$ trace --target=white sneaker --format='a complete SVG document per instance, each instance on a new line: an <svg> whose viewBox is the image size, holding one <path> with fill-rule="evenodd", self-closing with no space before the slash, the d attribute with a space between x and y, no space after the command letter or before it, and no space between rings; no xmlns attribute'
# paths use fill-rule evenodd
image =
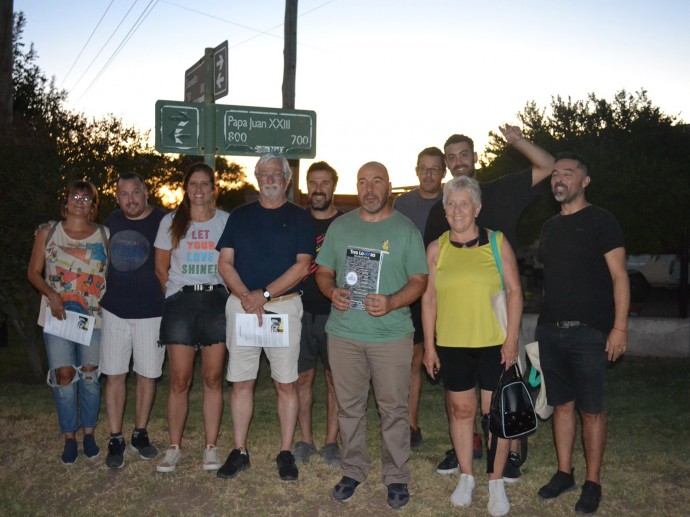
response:
<svg viewBox="0 0 690 517"><path fill-rule="evenodd" d="M474 476L467 474L461 474L459 483L451 496L450 500L453 505L457 507L467 507L471 505L473 492L475 488L475 480Z"/></svg>
<svg viewBox="0 0 690 517"><path fill-rule="evenodd" d="M505 492L504 479L489 480L489 500L487 506L487 510L492 517L500 517L506 515L510 510L510 505Z"/></svg>
<svg viewBox="0 0 690 517"><path fill-rule="evenodd" d="M218 470L221 466L218 450L215 445L207 445L204 451L202 469L206 471Z"/></svg>
<svg viewBox="0 0 690 517"><path fill-rule="evenodd" d="M178 464L182 458L182 455L179 446L172 445L165 452L164 456L161 461L157 465L156 470L159 472L165 472L163 473L173 472Z"/></svg>

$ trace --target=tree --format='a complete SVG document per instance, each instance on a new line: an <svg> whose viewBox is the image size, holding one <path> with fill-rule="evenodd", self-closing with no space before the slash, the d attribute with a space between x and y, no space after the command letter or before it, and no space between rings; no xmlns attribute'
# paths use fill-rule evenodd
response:
<svg viewBox="0 0 690 517"><path fill-rule="evenodd" d="M93 182L100 191L100 221L115 208L114 188L117 177L123 171L136 171L146 178L153 198L152 203L161 204L160 187L181 180L184 166L192 157L175 158L159 154L148 143L148 134L143 134L112 115L97 119L88 119L85 115L66 110L67 91L56 88L54 79L49 79L36 63L37 55L33 45L26 49L21 37L26 20L22 12L14 15L12 83L13 87L13 119L10 138L3 139L0 145L0 187L4 202L0 206L0 248L8 250L0 264L0 311L12 319L18 332L26 331L28 341L33 341L38 301L36 295L26 282L26 270L33 242L34 231L39 224L59 218L61 198L69 181L86 178ZM241 167L221 159L216 163L223 182L221 207L230 208L242 202L241 195L251 188ZM41 370L36 358L32 357L37 375Z"/></svg>
<svg viewBox="0 0 690 517"><path fill-rule="evenodd" d="M541 109L532 101L517 116L525 136L554 154L568 150L580 153L590 164L592 182L587 191L588 200L612 212L621 223L626 237L626 248L629 253L676 253L680 251L680 229L688 227L687 205L690 195L690 128L677 117L665 114L649 99L645 90L630 94L621 89L610 102L591 93L583 100L564 99L559 96L553 97L549 110ZM520 154L508 146L498 134L492 132L485 153L483 178L491 179L528 165ZM541 224L558 210L557 205L549 193L542 196L526 213L520 228L520 242L526 244L538 237Z"/></svg>

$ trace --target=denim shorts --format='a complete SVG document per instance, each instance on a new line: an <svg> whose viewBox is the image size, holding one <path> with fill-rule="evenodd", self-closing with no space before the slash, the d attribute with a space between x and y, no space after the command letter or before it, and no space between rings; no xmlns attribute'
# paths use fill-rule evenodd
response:
<svg viewBox="0 0 690 517"><path fill-rule="evenodd" d="M481 390L492 391L496 388L503 369L501 362L501 345L487 347L475 348L435 347L441 364L440 375L445 389L454 392L466 391L474 388L478 383Z"/></svg>
<svg viewBox="0 0 690 517"><path fill-rule="evenodd" d="M538 341L541 367L545 382L548 405L555 406L574 401L577 410L592 414L604 412L604 390L605 374L608 363L608 357L605 350L607 337L604 333L590 326L559 328L554 325L545 324L537 326L536 337Z"/></svg>
<svg viewBox="0 0 690 517"><path fill-rule="evenodd" d="M212 291L180 291L165 299L163 313L160 328L159 345L181 344L197 348L226 342L226 332L225 306L228 295L226 288L220 288Z"/></svg>

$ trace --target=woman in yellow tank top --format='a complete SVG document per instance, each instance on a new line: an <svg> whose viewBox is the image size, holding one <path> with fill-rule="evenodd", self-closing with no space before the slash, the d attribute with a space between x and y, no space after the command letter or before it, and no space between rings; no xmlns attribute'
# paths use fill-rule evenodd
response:
<svg viewBox="0 0 690 517"><path fill-rule="evenodd" d="M452 505L462 507L470 506L476 482L472 473L473 441L477 403L475 390L478 383L480 389L482 414L488 414L491 395L497 384L502 369L510 367L518 360L518 336L522 312L522 296L516 259L511 247L500 232L495 232L503 270L503 281L496 263L490 242L490 230L479 228L475 220L481 209L481 193L478 182L471 177L460 176L448 182L444 187L443 202L450 230L428 246L427 253L430 279L422 301L425 342L424 364L431 378L441 375L446 393L451 438L458 458L461 473L458 485L451 497ZM503 471L509 452L509 440L499 439L492 473L489 477L489 494L488 511L493 516L506 515L511 508L504 491ZM492 297L500 291L504 282L506 292L508 320L506 331L502 329L493 310Z"/></svg>

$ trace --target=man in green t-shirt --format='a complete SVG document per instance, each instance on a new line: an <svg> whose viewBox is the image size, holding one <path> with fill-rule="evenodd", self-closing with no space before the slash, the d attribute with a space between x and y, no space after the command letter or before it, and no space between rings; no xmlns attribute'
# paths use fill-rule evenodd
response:
<svg viewBox="0 0 690 517"><path fill-rule="evenodd" d="M387 169L379 162L368 162L358 170L357 185L360 208L338 218L330 226L316 261L319 267L315 276L318 286L333 304L326 328L328 339L328 350L339 407L338 417L343 448L341 463L344 475L333 491L334 500L345 501L351 498L357 486L365 480L372 466L366 443L366 411L370 380L373 387L381 419L383 479L388 488L387 503L392 508L399 509L409 503L409 422L407 402L412 354L413 328L408 305L424 293L428 270L421 235L412 222L393 209L390 202L391 186Z"/></svg>

